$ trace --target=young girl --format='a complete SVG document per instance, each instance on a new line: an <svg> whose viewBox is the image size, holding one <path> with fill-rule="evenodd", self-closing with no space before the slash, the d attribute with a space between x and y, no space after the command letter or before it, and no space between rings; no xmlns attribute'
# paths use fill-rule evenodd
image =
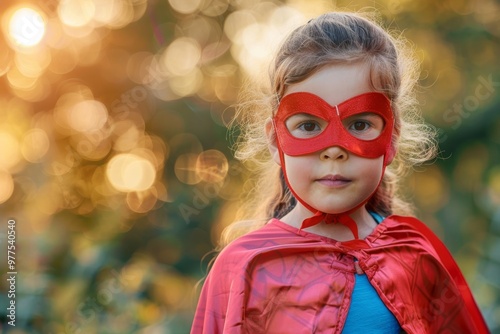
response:
<svg viewBox="0 0 500 334"><path fill-rule="evenodd" d="M269 148L271 165L263 163L259 191L269 198L253 209L254 214L264 213L268 219L232 224L225 232L223 243L231 242L218 256L203 286L191 333L488 333L487 328L463 277L447 249L427 227L415 218L395 214L408 214L408 208L395 194L397 180L404 168L431 158L436 150L429 128L415 121L411 92L415 79L415 73L399 42L374 23L356 14L328 13L310 21L292 32L278 51L271 74L272 99L254 109L239 156L245 158L259 158L263 144Z"/></svg>

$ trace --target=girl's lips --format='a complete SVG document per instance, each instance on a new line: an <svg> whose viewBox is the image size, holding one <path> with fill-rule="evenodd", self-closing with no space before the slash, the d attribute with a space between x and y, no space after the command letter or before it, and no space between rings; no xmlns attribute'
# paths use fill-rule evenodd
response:
<svg viewBox="0 0 500 334"><path fill-rule="evenodd" d="M350 183L352 181L351 180L340 175L327 175L323 177L320 177L322 178L315 180L319 183L325 186L330 187L336 188L338 187L342 187Z"/></svg>

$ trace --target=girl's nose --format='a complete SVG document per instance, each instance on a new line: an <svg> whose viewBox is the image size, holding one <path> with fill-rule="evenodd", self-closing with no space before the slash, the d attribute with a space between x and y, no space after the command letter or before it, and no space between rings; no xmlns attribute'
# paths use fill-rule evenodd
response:
<svg viewBox="0 0 500 334"><path fill-rule="evenodd" d="M348 155L347 151L343 148L339 146L331 146L321 151L320 155L320 159L323 160L332 159L339 160L343 160L347 159Z"/></svg>

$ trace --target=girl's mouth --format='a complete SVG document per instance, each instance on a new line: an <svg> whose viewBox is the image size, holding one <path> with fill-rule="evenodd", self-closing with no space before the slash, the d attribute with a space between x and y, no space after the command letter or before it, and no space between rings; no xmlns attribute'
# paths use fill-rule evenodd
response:
<svg viewBox="0 0 500 334"><path fill-rule="evenodd" d="M325 186L335 188L342 187L350 183L352 181L351 180L341 175L336 174L334 175L329 174L322 177L316 180L319 183Z"/></svg>

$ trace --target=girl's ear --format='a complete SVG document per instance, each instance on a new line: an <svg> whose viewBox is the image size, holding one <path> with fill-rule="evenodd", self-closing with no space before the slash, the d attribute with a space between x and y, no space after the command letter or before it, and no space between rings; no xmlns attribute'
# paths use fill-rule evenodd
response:
<svg viewBox="0 0 500 334"><path fill-rule="evenodd" d="M273 122L271 118L270 118L266 120L265 127L266 137L267 135L268 148L271 154L273 160L279 165L281 165L280 157L279 155L279 151L277 145L275 129L274 130Z"/></svg>
<svg viewBox="0 0 500 334"><path fill-rule="evenodd" d="M398 138L394 138L392 139L390 148L386 158L385 159L385 165L387 165L391 164L394 158L397 153L397 139L399 139L399 135Z"/></svg>

